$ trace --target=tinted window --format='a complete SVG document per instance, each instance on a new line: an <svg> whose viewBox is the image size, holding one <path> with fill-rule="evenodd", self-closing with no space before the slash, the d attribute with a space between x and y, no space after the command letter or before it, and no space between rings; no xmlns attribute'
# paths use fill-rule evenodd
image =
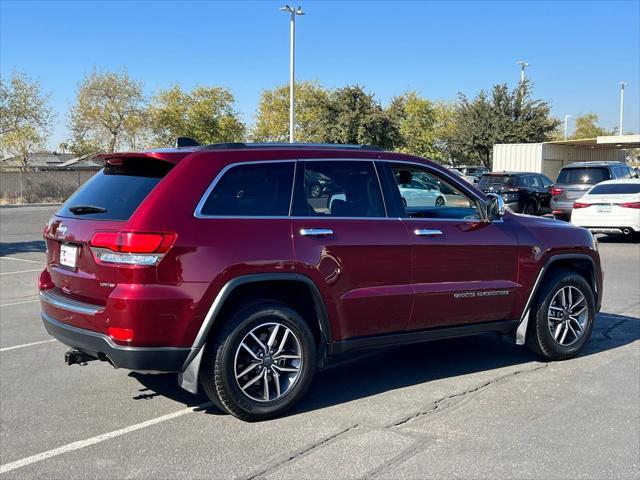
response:
<svg viewBox="0 0 640 480"><path fill-rule="evenodd" d="M543 186L541 181L539 177L537 176L530 176L529 178L531 186L537 188L542 188Z"/></svg>
<svg viewBox="0 0 640 480"><path fill-rule="evenodd" d="M491 185L501 185L514 186L516 182L516 176L508 176L502 175L504 176L494 175L483 175L480 180L478 184L479 187L487 187Z"/></svg>
<svg viewBox="0 0 640 480"><path fill-rule="evenodd" d="M574 184L596 184L610 179L610 175L608 169L599 167L594 167L590 168L563 168L559 174L557 183Z"/></svg>
<svg viewBox="0 0 640 480"><path fill-rule="evenodd" d="M550 187L553 183L548 177L544 175L540 175L539 177L541 181L544 188Z"/></svg>
<svg viewBox="0 0 640 480"><path fill-rule="evenodd" d="M300 162L305 174L298 176L303 181L301 186L297 181L295 198L294 215L299 216L356 217L385 217L385 210L379 183L373 163L366 161L320 161L316 162Z"/></svg>
<svg viewBox="0 0 640 480"><path fill-rule="evenodd" d="M640 183L620 183L616 184L610 184L598 185L590 190L589 194L636 194L640 193Z"/></svg>
<svg viewBox="0 0 640 480"><path fill-rule="evenodd" d="M201 214L213 216L285 216L289 214L294 167L294 162L278 163L265 163L234 166L225 173L216 184L202 208Z"/></svg>
<svg viewBox="0 0 640 480"><path fill-rule="evenodd" d="M404 165L392 165L391 167L397 190L405 210L405 216L413 218L460 218L477 216L476 204L444 178L432 172L416 167Z"/></svg>
<svg viewBox="0 0 640 480"><path fill-rule="evenodd" d="M519 176L521 177L517 177L517 185L523 187L527 187L531 186L531 178L528 176Z"/></svg>
<svg viewBox="0 0 640 480"><path fill-rule="evenodd" d="M95 175L67 200L57 215L66 217L108 220L127 220L151 191L169 171L173 165L167 162L141 158L125 160L121 165L108 165ZM105 212L93 212L87 209L83 211L76 208L81 206L90 207L97 207ZM75 214L70 210L76 210Z"/></svg>

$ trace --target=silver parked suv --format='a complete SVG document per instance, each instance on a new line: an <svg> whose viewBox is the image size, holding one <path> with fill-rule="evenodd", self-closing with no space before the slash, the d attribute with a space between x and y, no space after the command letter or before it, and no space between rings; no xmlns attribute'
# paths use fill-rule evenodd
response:
<svg viewBox="0 0 640 480"><path fill-rule="evenodd" d="M559 173L556 184L551 190L552 196L550 206L553 214L558 218L569 220L571 214L574 201L582 196L596 184L606 180L629 178L635 178L636 174L633 169L623 162L605 161L607 162L583 162L573 163L562 168Z"/></svg>

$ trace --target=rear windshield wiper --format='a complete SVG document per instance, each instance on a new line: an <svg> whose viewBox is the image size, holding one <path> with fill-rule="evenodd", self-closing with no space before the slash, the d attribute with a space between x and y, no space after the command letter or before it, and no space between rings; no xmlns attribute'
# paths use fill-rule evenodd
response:
<svg viewBox="0 0 640 480"><path fill-rule="evenodd" d="M107 213L107 208L91 205L75 205L68 208L69 211L76 215L88 214L97 213Z"/></svg>

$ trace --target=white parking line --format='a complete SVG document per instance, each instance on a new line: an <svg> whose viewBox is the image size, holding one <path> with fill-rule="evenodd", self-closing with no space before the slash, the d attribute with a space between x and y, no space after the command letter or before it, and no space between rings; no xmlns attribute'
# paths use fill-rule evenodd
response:
<svg viewBox="0 0 640 480"><path fill-rule="evenodd" d="M13 257L9 257L1 256L0 259L7 260L21 261L24 262L40 264L44 264L46 262L41 261L37 261L19 258Z"/></svg>
<svg viewBox="0 0 640 480"><path fill-rule="evenodd" d="M10 347L0 348L0 352L4 352L8 351L25 347L33 346L52 342L56 342L56 340L54 339L49 339L51 340L47 340L29 343Z"/></svg>
<svg viewBox="0 0 640 480"><path fill-rule="evenodd" d="M110 432L87 439L67 444L57 448L15 461L0 466L0 474L15 470L59 455L94 445L116 437L160 423L177 418L197 410L207 408L211 406L213 402L207 402L197 406L187 408L159 417L143 422Z"/></svg>
<svg viewBox="0 0 640 480"><path fill-rule="evenodd" d="M0 277L1 276L9 275L26 273L33 272L39 272L42 270L40 269L33 269L31 270L25 270L12 272L8 272L0 273Z"/></svg>
<svg viewBox="0 0 640 480"><path fill-rule="evenodd" d="M37 299L34 299L30 300L5 304L0 305L0 307L6 307L10 306L26 304L31 303L39 302L41 300Z"/></svg>

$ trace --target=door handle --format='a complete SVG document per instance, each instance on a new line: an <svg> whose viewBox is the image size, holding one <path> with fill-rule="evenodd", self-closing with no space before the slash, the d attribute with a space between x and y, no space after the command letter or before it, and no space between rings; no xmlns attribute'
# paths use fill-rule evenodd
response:
<svg viewBox="0 0 640 480"><path fill-rule="evenodd" d="M334 234L333 229L323 228L302 228L299 233L303 236L318 237L324 237L329 236Z"/></svg>
<svg viewBox="0 0 640 480"><path fill-rule="evenodd" d="M431 237L443 235L443 233L441 230L429 229L415 229L413 233L417 236L424 236Z"/></svg>

